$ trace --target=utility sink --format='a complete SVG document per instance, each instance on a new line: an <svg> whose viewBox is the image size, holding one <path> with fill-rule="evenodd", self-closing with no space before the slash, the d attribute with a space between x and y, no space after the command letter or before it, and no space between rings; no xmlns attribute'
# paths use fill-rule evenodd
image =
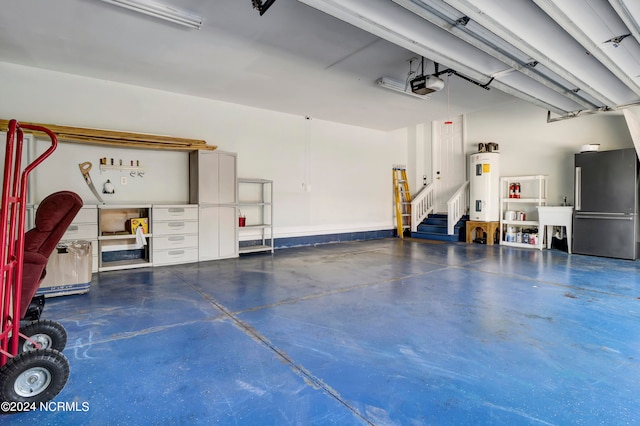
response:
<svg viewBox="0 0 640 426"><path fill-rule="evenodd" d="M547 248L551 247L552 236L553 230L552 226L564 226L566 229L568 253L571 253L572 219L574 207L572 206L538 206L539 222L540 231L546 230L546 242Z"/></svg>

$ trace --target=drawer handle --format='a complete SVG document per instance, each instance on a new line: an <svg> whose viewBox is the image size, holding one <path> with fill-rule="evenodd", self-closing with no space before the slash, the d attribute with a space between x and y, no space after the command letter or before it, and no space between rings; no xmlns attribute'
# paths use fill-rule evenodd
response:
<svg viewBox="0 0 640 426"><path fill-rule="evenodd" d="M169 225L167 226L172 227L184 227L185 225L185 223L183 222L171 222L167 224Z"/></svg>
<svg viewBox="0 0 640 426"><path fill-rule="evenodd" d="M168 238L168 241L184 241L185 237L183 236L173 236Z"/></svg>
<svg viewBox="0 0 640 426"><path fill-rule="evenodd" d="M171 213L184 213L184 208L170 208L167 210Z"/></svg>
<svg viewBox="0 0 640 426"><path fill-rule="evenodd" d="M79 229L80 228L76 225L70 225L67 229L67 231L78 231Z"/></svg>
<svg viewBox="0 0 640 426"><path fill-rule="evenodd" d="M168 255L173 256L177 256L184 255L185 253L185 251L183 250L173 250L168 252Z"/></svg>

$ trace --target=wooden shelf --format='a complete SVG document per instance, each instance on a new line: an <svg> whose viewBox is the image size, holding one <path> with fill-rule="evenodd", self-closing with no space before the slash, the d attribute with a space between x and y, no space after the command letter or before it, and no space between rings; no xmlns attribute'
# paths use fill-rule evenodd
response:
<svg viewBox="0 0 640 426"><path fill-rule="evenodd" d="M29 124L47 128L55 134L60 141L132 148L145 149L168 150L186 150L190 151L201 150L215 150L217 146L207 145L205 140L190 139L168 136L97 129L63 126L52 124L31 123L21 122L21 124ZM0 129L6 132L9 120L0 119ZM37 135L42 135L46 133L38 131L29 131Z"/></svg>

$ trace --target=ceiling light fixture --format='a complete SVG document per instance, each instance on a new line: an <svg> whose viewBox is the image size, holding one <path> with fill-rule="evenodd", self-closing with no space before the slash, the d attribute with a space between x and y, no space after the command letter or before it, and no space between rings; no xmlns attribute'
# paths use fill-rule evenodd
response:
<svg viewBox="0 0 640 426"><path fill-rule="evenodd" d="M420 99L425 100L429 100L431 96L417 94L412 92L409 85L402 81L400 81L387 77L382 77L376 80L376 84L387 89L402 93L409 96Z"/></svg>
<svg viewBox="0 0 640 426"><path fill-rule="evenodd" d="M174 7L166 5L149 0L100 0L107 3L129 9L140 13L194 29L200 29L202 26L202 17L196 15L188 12L176 9Z"/></svg>

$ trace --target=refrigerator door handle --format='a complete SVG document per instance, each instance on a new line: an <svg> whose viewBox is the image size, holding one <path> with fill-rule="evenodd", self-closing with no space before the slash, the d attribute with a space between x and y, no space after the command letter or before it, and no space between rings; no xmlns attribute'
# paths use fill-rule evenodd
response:
<svg viewBox="0 0 640 426"><path fill-rule="evenodd" d="M634 216L623 214L616 214L596 213L585 212L576 214L575 219L594 219L617 220L621 220L632 221L634 220Z"/></svg>
<svg viewBox="0 0 640 426"><path fill-rule="evenodd" d="M581 210L581 167L575 167L575 197L574 195L575 201L575 210L577 211Z"/></svg>

